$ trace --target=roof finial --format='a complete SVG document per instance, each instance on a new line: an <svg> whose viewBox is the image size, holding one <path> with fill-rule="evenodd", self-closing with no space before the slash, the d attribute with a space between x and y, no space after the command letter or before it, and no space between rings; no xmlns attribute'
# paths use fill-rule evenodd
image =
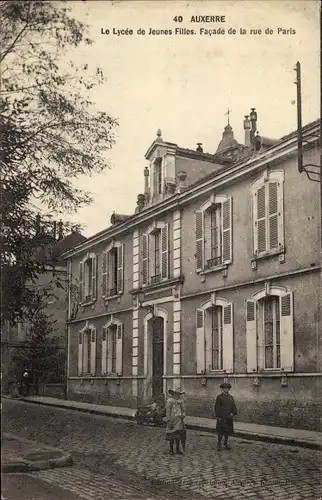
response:
<svg viewBox="0 0 322 500"><path fill-rule="evenodd" d="M224 114L227 115L228 115L228 125L230 125L230 119L229 118L231 111L228 107L227 113Z"/></svg>
<svg viewBox="0 0 322 500"><path fill-rule="evenodd" d="M157 137L160 139L162 135L162 133L160 127L157 131Z"/></svg>

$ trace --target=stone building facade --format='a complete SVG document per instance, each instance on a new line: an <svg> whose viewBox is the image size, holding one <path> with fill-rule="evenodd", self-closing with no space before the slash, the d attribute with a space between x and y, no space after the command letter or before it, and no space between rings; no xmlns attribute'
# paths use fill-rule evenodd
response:
<svg viewBox="0 0 322 500"><path fill-rule="evenodd" d="M240 420L313 429L319 429L321 409L321 266L321 217L320 186L298 172L296 132L275 141L258 136L256 112L253 108L250 117L244 117L245 144L237 144L229 122L215 154L204 153L200 143L194 152L163 140L160 131L144 157L150 165L144 169L145 193L138 196L138 206L132 216L112 214L111 226L65 254L71 280L78 283L79 291L78 313L68 321L68 398L108 404L134 407L177 385L185 390L189 415L210 416L214 399L223 380L228 378L238 404ZM308 163L319 163L319 121L303 127L305 143L304 159ZM69 298L69 316L76 307Z"/></svg>

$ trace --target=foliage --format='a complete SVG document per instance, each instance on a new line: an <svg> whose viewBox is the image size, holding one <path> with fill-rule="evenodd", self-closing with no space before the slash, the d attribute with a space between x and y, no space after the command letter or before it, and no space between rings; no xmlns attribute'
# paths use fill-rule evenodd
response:
<svg viewBox="0 0 322 500"><path fill-rule="evenodd" d="M0 6L1 25L0 44L1 84L0 98L1 198L2 287L6 290L2 303L2 320L9 320L12 324L23 317L33 299L34 289L30 287L45 270L43 261L37 259L38 248L48 244L48 233L52 231L52 220L57 215L75 210L91 201L89 194L75 188L72 181L83 175L92 175L108 167L107 152L114 143L113 131L118 122L103 111L97 111L89 96L96 85L106 82L100 67L93 72L88 64L76 64L74 55L93 42L88 39L86 26L71 17L69 7L63 2L30 0L26 1L1 1ZM36 217L40 205L43 210L41 231Z"/></svg>

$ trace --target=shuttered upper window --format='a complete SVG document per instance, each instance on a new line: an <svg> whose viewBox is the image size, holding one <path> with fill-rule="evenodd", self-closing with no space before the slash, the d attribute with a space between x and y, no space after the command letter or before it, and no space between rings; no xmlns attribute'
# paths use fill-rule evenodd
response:
<svg viewBox="0 0 322 500"><path fill-rule="evenodd" d="M167 223L157 223L149 228L147 232L142 235L141 245L142 251L142 285L155 284L169 278L169 248L168 225Z"/></svg>
<svg viewBox="0 0 322 500"><path fill-rule="evenodd" d="M265 174L253 184L252 189L253 221L253 248L255 256L262 256L268 254L279 252L284 250L283 204L283 185L284 173L281 171L274 171Z"/></svg>
<svg viewBox="0 0 322 500"><path fill-rule="evenodd" d="M232 198L221 197L213 197L204 204L200 209L196 211L195 227L196 243L196 266L198 271L215 268L232 262Z"/></svg>
<svg viewBox="0 0 322 500"><path fill-rule="evenodd" d="M115 242L109 246L103 254L102 259L102 293L103 297L112 297L119 294L123 293L124 275L124 244L120 242Z"/></svg>
<svg viewBox="0 0 322 500"><path fill-rule="evenodd" d="M95 254L91 253L86 256L79 264L79 295L80 303L86 304L87 303L96 300L97 290L97 258Z"/></svg>

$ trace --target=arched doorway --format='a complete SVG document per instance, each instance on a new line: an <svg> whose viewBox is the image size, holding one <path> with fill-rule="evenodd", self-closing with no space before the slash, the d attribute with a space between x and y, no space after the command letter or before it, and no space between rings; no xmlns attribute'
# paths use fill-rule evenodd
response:
<svg viewBox="0 0 322 500"><path fill-rule="evenodd" d="M162 317L154 317L150 320L152 328L152 397L156 397L160 395L163 391L164 360L164 321Z"/></svg>

